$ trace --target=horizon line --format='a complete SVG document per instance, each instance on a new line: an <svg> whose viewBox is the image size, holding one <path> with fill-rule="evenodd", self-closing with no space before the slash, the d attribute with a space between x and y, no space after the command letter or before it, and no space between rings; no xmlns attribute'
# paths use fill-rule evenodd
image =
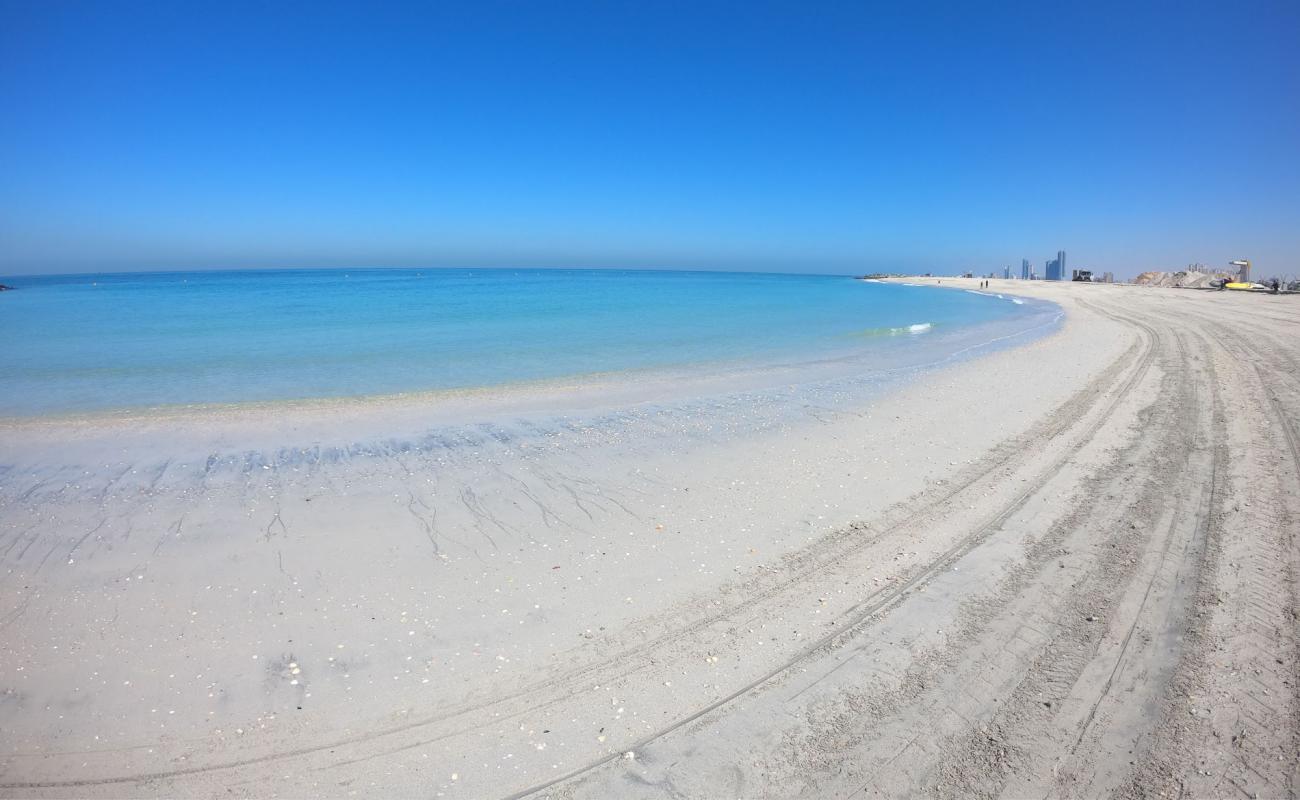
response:
<svg viewBox="0 0 1300 800"><path fill-rule="evenodd" d="M3 278L31 278L153 274L322 271L332 272L353 270L364 271L480 270L561 271L657 272L759 274L800 276L853 277L872 273L850 272L793 272L781 270L684 267L644 267L622 266L582 267L553 265L537 266L401 266L366 265L362 266L297 266L275 267L219 267L173 268L54 272L0 273Z"/></svg>

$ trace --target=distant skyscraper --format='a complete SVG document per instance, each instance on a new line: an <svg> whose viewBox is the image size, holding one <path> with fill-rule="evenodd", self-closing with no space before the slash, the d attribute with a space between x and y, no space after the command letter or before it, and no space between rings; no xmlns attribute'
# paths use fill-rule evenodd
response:
<svg viewBox="0 0 1300 800"><path fill-rule="evenodd" d="M1003 272L1003 280L1010 279L1011 270L1011 266L1005 266Z"/></svg>
<svg viewBox="0 0 1300 800"><path fill-rule="evenodd" d="M1066 272L1066 254L1064 250L1058 251L1057 258L1047 261L1045 267L1045 279L1051 281L1058 281L1065 280Z"/></svg>
<svg viewBox="0 0 1300 800"><path fill-rule="evenodd" d="M1029 259L1022 259L1022 263L1021 278L1028 281L1031 277L1031 269Z"/></svg>

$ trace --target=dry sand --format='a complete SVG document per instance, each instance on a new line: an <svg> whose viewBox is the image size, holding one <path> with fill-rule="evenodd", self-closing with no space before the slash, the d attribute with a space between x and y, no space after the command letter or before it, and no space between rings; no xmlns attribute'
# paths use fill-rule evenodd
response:
<svg viewBox="0 0 1300 800"><path fill-rule="evenodd" d="M1300 776L1296 530L1300 529L1300 302L1295 298L1125 287L992 281L991 289L1053 299L1068 311L1060 331L1026 345L934 371L867 404L850 394L812 391L794 415L750 395L674 412L658 404L432 429L419 409L337 410L202 424L182 419L12 425L0 430L0 787L5 796L674 796L1081 795L1294 796Z"/></svg>

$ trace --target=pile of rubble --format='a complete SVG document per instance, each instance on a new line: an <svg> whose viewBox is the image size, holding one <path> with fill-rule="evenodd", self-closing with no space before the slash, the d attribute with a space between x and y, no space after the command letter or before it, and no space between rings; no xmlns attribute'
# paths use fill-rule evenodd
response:
<svg viewBox="0 0 1300 800"><path fill-rule="evenodd" d="M1151 271L1142 273L1132 280L1134 284L1161 287L1188 288L1210 288L1213 284L1223 280L1232 281L1236 280L1236 276L1230 273L1220 272L1205 272L1193 270L1171 272Z"/></svg>

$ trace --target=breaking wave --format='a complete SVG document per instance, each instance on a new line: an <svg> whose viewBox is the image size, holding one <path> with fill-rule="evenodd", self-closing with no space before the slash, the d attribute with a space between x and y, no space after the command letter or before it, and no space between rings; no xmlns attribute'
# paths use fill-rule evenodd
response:
<svg viewBox="0 0 1300 800"><path fill-rule="evenodd" d="M861 331L857 335L867 337L904 335L907 334L920 334L930 332L933 328L933 324L929 322L924 322L905 326L872 328Z"/></svg>

